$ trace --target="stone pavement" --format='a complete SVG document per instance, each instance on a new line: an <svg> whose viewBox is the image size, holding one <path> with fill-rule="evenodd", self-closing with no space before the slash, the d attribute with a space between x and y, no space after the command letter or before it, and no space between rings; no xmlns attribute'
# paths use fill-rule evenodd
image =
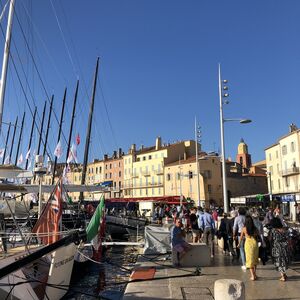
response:
<svg viewBox="0 0 300 300"><path fill-rule="evenodd" d="M242 270L238 262L229 256L224 256L219 249L214 258L211 259L211 266L201 268L201 275L196 275L196 268L174 268L171 264L170 257L164 256L141 256L136 265L138 267L154 266L156 270L154 279L150 280L129 283L124 294L123 299L143 299L147 300L166 299L187 299L210 300L214 299L214 282L218 279L223 279L228 278L240 280L244 282L246 291L246 299L253 299L262 300L273 299L300 300L300 262L292 264L287 273L289 279L285 282L278 281L280 275L269 261L265 266L259 264L257 272L258 281L249 281L250 276L249 271L246 272Z"/></svg>

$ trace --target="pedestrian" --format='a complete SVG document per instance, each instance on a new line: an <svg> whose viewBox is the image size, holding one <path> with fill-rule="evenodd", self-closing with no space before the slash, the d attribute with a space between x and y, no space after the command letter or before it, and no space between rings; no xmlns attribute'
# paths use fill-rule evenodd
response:
<svg viewBox="0 0 300 300"><path fill-rule="evenodd" d="M225 212L221 221L218 231L218 238L223 238L223 254L227 255L227 251L229 254L228 236L228 231L227 231L229 227L229 221Z"/></svg>
<svg viewBox="0 0 300 300"><path fill-rule="evenodd" d="M271 243L271 255L274 264L276 268L281 274L280 281L286 281L287 279L286 271L287 271L290 262L289 247L289 235L288 231L284 228L280 218L276 217L272 219L271 224L272 228L269 233L269 239Z"/></svg>
<svg viewBox="0 0 300 300"><path fill-rule="evenodd" d="M205 207L204 214L201 215L200 226L203 232L204 243L205 242L208 246L210 243L211 251L211 256L213 259L214 255L214 243L215 227L215 223L212 216L209 212L209 209Z"/></svg>
<svg viewBox="0 0 300 300"><path fill-rule="evenodd" d="M243 228L241 233L240 242L244 240L245 238L245 245L244 243L246 262L246 268L249 268L251 276L249 279L253 281L257 279L256 270L256 269L258 262L258 256L259 252L257 239L258 237L258 233L257 229L254 224L253 220L251 216L247 215L245 219L245 225ZM237 246L240 247L240 244Z"/></svg>
<svg viewBox="0 0 300 300"><path fill-rule="evenodd" d="M238 211L238 216L235 218L233 228L233 238L238 240L235 242L239 245L237 253L240 257L241 258L242 266L241 268L245 271L246 271L246 261L244 247L244 236L242 240L241 237L241 233L243 228L245 224L245 221L246 209L242 207L240 207Z"/></svg>
<svg viewBox="0 0 300 300"><path fill-rule="evenodd" d="M197 211L196 207L192 207L190 211L190 222L192 234L193 239L193 243L201 242L200 241L200 230L198 224L198 216L196 215L196 211Z"/></svg>
<svg viewBox="0 0 300 300"><path fill-rule="evenodd" d="M176 218L175 222L175 226L171 229L171 239L172 247L176 252L177 257L177 261L176 266L180 266L180 261L185 254L191 249L191 245L185 241L184 236L185 238L185 232L182 228L183 226L182 221L180 218Z"/></svg>
<svg viewBox="0 0 300 300"><path fill-rule="evenodd" d="M216 209L214 209L212 213L213 220L215 221L215 226L217 229L218 221L218 213Z"/></svg>
<svg viewBox="0 0 300 300"><path fill-rule="evenodd" d="M264 223L267 225L268 223L269 225L274 216L273 214L273 210L270 206L268 209L268 212L266 214Z"/></svg>

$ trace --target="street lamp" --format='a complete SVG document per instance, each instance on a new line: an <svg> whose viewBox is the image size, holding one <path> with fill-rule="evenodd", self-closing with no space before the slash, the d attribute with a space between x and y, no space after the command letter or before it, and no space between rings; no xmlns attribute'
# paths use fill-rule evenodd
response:
<svg viewBox="0 0 300 300"><path fill-rule="evenodd" d="M269 199L271 203L273 199L272 190L272 179L271 175L272 175L270 171L268 171L266 172L268 179L269 177Z"/></svg>
<svg viewBox="0 0 300 300"><path fill-rule="evenodd" d="M197 126L197 121L195 116L195 145L196 159L196 163L197 181L197 206L200 206L201 201L200 200L200 191L199 174L200 172L199 163L198 152L199 154L198 146L198 142L200 145L201 141L200 139L201 137L201 129L198 123L198 125Z"/></svg>
<svg viewBox="0 0 300 300"><path fill-rule="evenodd" d="M228 87L226 84L229 82L226 80L221 81L221 68L219 63L219 92L220 112L220 122L221 142L221 146L222 172L223 189L224 207L224 212L227 213L229 212L229 207L227 191L227 177L226 170L225 151L224 130L224 124L225 122L236 121L240 122L242 124L250 123L252 121L248 119L233 118L235 119L229 118L231 119L224 119L223 110L223 104L229 104L229 101L227 99L229 96L228 91Z"/></svg>

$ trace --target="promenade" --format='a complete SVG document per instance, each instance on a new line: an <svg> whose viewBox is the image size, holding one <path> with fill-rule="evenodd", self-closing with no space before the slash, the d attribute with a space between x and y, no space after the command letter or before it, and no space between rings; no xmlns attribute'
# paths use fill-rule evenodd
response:
<svg viewBox="0 0 300 300"><path fill-rule="evenodd" d="M300 262L294 262L290 267L287 273L288 281L282 282L278 280L280 276L270 261L264 266L260 264L257 271L258 281L250 281L249 271L245 272L241 268L238 261L234 260L229 256L224 256L216 245L216 253L215 257L211 259L211 266L201 268L201 274L197 275L197 268L176 268L172 266L169 255L153 256L140 256L136 264L137 268L144 267L146 268L155 267L155 273L154 278L149 280L132 282L128 284L124 294L123 299L127 300L140 299L150 300L163 299L187 299L210 300L214 299L214 282L219 279L237 279L244 282L246 291L246 299L252 299L263 300L270 299L293 300L300 299Z"/></svg>

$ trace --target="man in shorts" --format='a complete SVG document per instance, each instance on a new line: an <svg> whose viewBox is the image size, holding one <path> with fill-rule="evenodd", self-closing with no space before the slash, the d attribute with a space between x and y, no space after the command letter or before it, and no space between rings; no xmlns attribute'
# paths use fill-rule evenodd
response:
<svg viewBox="0 0 300 300"><path fill-rule="evenodd" d="M172 229L171 232L171 236L172 248L176 251L177 255L177 261L176 266L180 266L180 261L187 251L191 249L191 245L184 240L184 238L185 234L183 229L182 228L183 226L182 221L180 218L176 218L175 221L175 225Z"/></svg>

